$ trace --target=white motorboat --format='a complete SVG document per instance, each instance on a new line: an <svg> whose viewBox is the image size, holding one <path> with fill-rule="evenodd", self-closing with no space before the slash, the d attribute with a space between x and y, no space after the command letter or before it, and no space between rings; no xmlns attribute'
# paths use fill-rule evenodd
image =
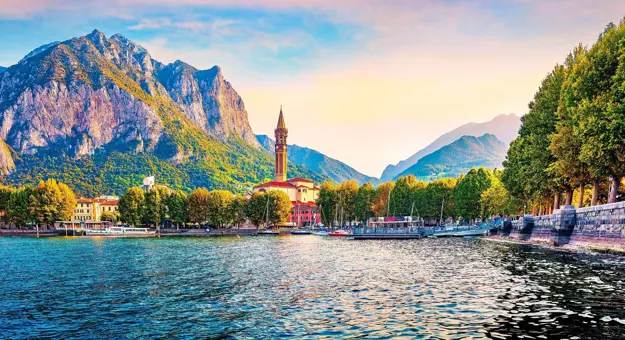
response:
<svg viewBox="0 0 625 340"><path fill-rule="evenodd" d="M120 226L116 226L112 227L108 227L102 230L95 230L97 229L90 230L86 230L86 236L108 236L131 237L147 237L156 235L155 231L151 231L147 228L124 227Z"/></svg>

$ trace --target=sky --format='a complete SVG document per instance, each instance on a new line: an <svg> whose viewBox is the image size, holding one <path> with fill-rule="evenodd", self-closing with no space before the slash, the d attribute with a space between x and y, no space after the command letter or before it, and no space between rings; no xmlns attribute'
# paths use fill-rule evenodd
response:
<svg viewBox="0 0 625 340"><path fill-rule="evenodd" d="M180 59L202 70L217 65L243 98L254 133L272 136L282 104L289 133L289 143L310 147L339 160L370 176L379 177L385 166L407 158L442 134L465 123L487 121L500 114L524 115L541 81L578 43L591 46L609 22L617 22L625 16L625 1L615 0L385 0L0 0L0 66L11 66L36 47L54 41L63 41L98 29L108 36L120 33L144 46L156 60L168 63Z"/></svg>

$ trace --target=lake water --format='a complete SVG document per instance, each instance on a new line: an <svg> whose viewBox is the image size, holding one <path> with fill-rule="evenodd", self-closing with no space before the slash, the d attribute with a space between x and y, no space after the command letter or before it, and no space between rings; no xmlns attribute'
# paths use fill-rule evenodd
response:
<svg viewBox="0 0 625 340"><path fill-rule="evenodd" d="M477 239L432 239L405 241L359 241L308 236L286 237L259 237L237 238L172 238L150 239L53 238L0 238L0 338L274 338L278 337L311 338L325 337L418 338L496 338L621 339L625 337L625 258L575 254Z"/></svg>

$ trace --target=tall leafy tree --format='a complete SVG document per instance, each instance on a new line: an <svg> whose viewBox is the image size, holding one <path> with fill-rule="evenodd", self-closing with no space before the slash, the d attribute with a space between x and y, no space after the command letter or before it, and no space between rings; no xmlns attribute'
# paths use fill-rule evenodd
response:
<svg viewBox="0 0 625 340"><path fill-rule="evenodd" d="M151 189L144 194L145 203L144 204L144 211L142 215L142 219L145 224L157 226L160 222L162 218L162 205L161 198L159 190Z"/></svg>
<svg viewBox="0 0 625 340"><path fill-rule="evenodd" d="M618 27L612 24L608 25L599 39L586 54L588 63L585 77L580 78L579 85L582 92L582 98L579 108L579 128L578 133L582 140L580 159L589 166L590 170L595 177L604 176L609 176L611 180L611 188L607 203L615 202L619 185L622 177L625 172L625 145L623 141L625 134L624 101L625 61L623 44L625 44L625 25L622 21Z"/></svg>
<svg viewBox="0 0 625 340"><path fill-rule="evenodd" d="M495 176L491 180L491 184L489 188L483 192L482 192L479 203L482 211L480 215L484 216L505 215L509 213L510 203L510 196L507 190L501 181Z"/></svg>
<svg viewBox="0 0 625 340"><path fill-rule="evenodd" d="M206 222L209 218L210 200L210 196L209 191L205 188L198 188L190 193L188 200L188 218L191 222L196 223L202 223Z"/></svg>
<svg viewBox="0 0 625 340"><path fill-rule="evenodd" d="M507 188L513 195L537 202L543 202L546 198L555 194L559 194L562 189L553 171L548 171L556 160L549 148L551 144L552 136L555 132L557 119L556 112L559 106L560 94L566 75L566 70L564 66L558 64L554 69L543 81L533 100L529 105L529 112L521 118L522 124L519 131L519 135L512 143L508 151L504 165L505 169L502 179ZM466 213L465 206L457 212L462 215L461 210ZM473 210L469 215L477 216ZM459 205L466 204L458 201Z"/></svg>
<svg viewBox="0 0 625 340"><path fill-rule="evenodd" d="M405 216L409 215L414 202L414 193L413 188L416 186L418 182L414 175L410 175L401 177L396 180L395 185L391 193L390 202L390 214L396 216Z"/></svg>
<svg viewBox="0 0 625 340"><path fill-rule="evenodd" d="M371 209L375 216L379 217L386 216L390 215L389 208L389 203L390 196L395 186L395 182L386 182L381 184L377 187L374 195L372 204Z"/></svg>
<svg viewBox="0 0 625 340"><path fill-rule="evenodd" d="M279 190L270 190L267 194L267 198L269 201L268 205L269 207L269 221L274 225L278 225L286 222L291 209L291 202L288 194L283 191Z"/></svg>
<svg viewBox="0 0 625 340"><path fill-rule="evenodd" d="M180 190L176 190L171 193L167 198L166 203L168 214L170 218L178 227L183 224L187 221L187 216L188 200L187 196L184 192Z"/></svg>
<svg viewBox="0 0 625 340"><path fill-rule="evenodd" d="M120 219L130 225L135 226L140 225L145 211L145 195L143 190L139 187L131 187L121 196L118 204L120 216Z"/></svg>
<svg viewBox="0 0 625 340"><path fill-rule="evenodd" d="M234 197L232 193L228 191L224 190L214 190L209 193L209 198L208 215L209 219L215 226L219 227L223 227L227 223L231 222L231 215L230 210L232 201Z"/></svg>
<svg viewBox="0 0 625 340"><path fill-rule="evenodd" d="M33 195L30 204L31 213L35 218L37 222L48 225L62 219L63 211L63 204L64 198L63 194L59 188L58 183L53 179L49 179L41 182L35 187L35 195Z"/></svg>
<svg viewBox="0 0 625 340"><path fill-rule="evenodd" d="M230 204L229 211L230 215L229 219L238 227L245 222L246 218L246 210L247 200L244 196L240 195L236 195L233 199Z"/></svg>
<svg viewBox="0 0 625 340"><path fill-rule="evenodd" d="M27 185L19 188L11 193L9 199L7 206L7 213L9 222L19 226L24 226L35 222L36 219L31 212L30 206L32 201L35 199L35 191L33 187Z"/></svg>
<svg viewBox="0 0 625 340"><path fill-rule="evenodd" d="M343 182L339 185L337 189L339 198L339 205L340 209L339 214L342 214L342 219L345 221L352 221L356 219L355 212L355 201L358 191L358 186L357 181L351 180Z"/></svg>
<svg viewBox="0 0 625 340"><path fill-rule="evenodd" d="M490 170L483 168L470 170L457 185L455 189L456 212L464 219L471 220L481 216L480 200L483 193L491 186L494 176Z"/></svg>
<svg viewBox="0 0 625 340"><path fill-rule="evenodd" d="M60 219L67 221L71 219L74 210L76 206L76 198L74 192L66 184L62 183L58 183L58 187L60 191L62 197L60 206L59 211Z"/></svg>
<svg viewBox="0 0 625 340"><path fill-rule="evenodd" d="M355 198L354 207L355 219L365 222L371 217L373 217L373 213L371 210L373 199L375 192L375 188L371 183L367 182L360 186L358 190L357 194Z"/></svg>
<svg viewBox="0 0 625 340"><path fill-rule="evenodd" d="M337 217L339 201L338 189L334 183L330 182L324 182L320 187L320 191L316 203L320 209L321 217L322 221L325 226L332 226Z"/></svg>
<svg viewBox="0 0 625 340"><path fill-rule="evenodd" d="M415 212L424 219L435 220L439 220L442 211L443 218L456 216L455 190L457 183L457 179L453 178L446 178L444 179L438 179L427 184L427 185L419 201L424 203L419 205L419 210Z"/></svg>
<svg viewBox="0 0 625 340"><path fill-rule="evenodd" d="M13 187L2 185L0 185L0 211L1 217L3 222L6 222L8 219L8 205L11 195L15 190Z"/></svg>
<svg viewBox="0 0 625 340"><path fill-rule="evenodd" d="M268 217L267 213L268 209L267 202L267 196L265 193L255 192L247 202L245 206L245 215L255 226L259 226L264 223L268 221Z"/></svg>

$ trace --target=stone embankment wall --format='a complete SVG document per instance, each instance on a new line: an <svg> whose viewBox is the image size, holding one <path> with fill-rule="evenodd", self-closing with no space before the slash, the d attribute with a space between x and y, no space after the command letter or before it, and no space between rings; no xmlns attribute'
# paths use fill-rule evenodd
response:
<svg viewBox="0 0 625 340"><path fill-rule="evenodd" d="M505 220L501 229L491 232L492 236L523 240L531 242L552 244L556 246L569 245L577 245L586 247L607 248L625 250L625 201L611 204L601 205L576 209L572 206L564 206L550 215L538 216L526 215L517 220Z"/></svg>

